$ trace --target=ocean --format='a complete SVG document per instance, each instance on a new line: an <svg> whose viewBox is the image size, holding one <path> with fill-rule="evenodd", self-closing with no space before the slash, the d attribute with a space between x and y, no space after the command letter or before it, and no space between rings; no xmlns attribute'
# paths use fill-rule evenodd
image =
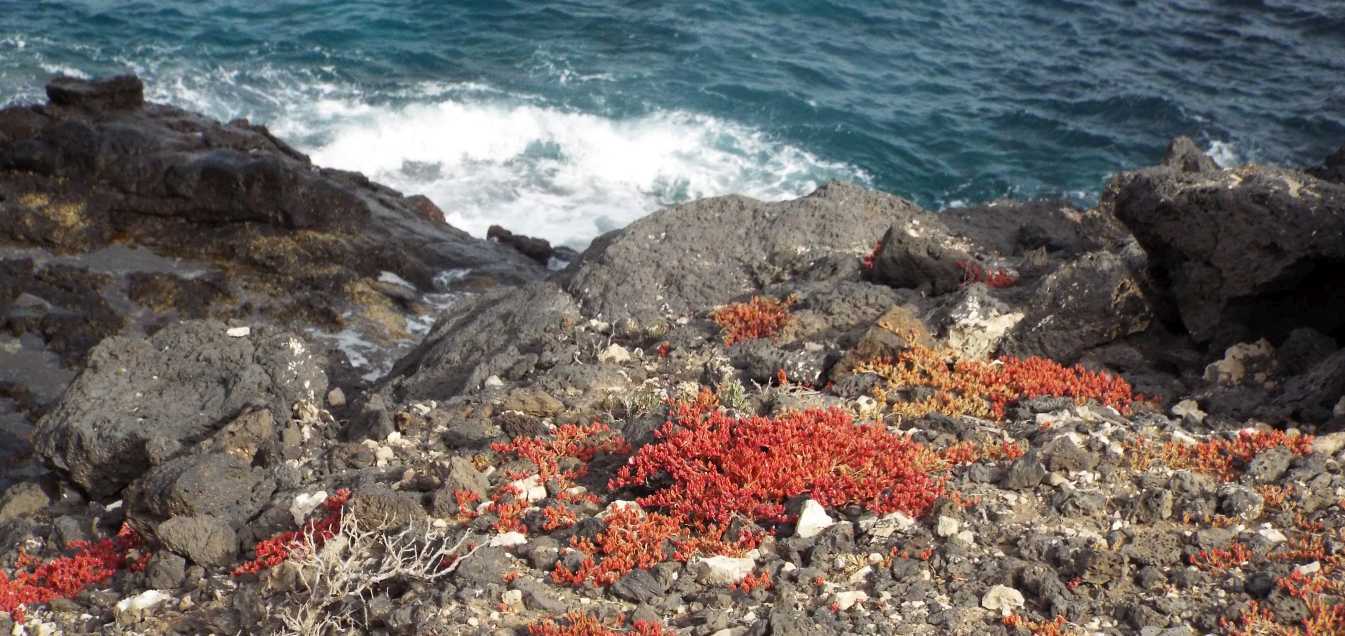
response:
<svg viewBox="0 0 1345 636"><path fill-rule="evenodd" d="M43 81L55 73L89 76L132 71L147 80L149 97L224 119L243 117L264 124L324 165L360 171L407 193L424 193L437 202L453 224L480 236L491 223L577 247L658 207L699 197L735 192L769 200L797 197L838 178L905 196L930 209L1008 198L1063 196L1086 204L1094 200L1110 174L1156 162L1170 137L1188 134L1224 165L1249 161L1290 165L1315 164L1345 141L1345 3L1338 0L915 0L909 1L753 0L682 3L601 0L432 2L421 0L167 0L155 2L0 0L0 103L41 102Z"/></svg>

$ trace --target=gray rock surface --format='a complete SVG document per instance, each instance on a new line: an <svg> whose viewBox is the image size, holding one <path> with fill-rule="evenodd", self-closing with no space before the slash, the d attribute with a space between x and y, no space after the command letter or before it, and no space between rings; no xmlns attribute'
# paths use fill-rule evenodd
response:
<svg viewBox="0 0 1345 636"><path fill-rule="evenodd" d="M846 184L830 183L801 199L770 204L739 196L718 197L664 209L643 218L622 229L598 238L571 268L564 284L588 315L611 322L631 317L645 324L696 313L759 292L769 284L785 281L826 256L843 255L857 260L869 251L887 228L913 218L920 210L904 199Z"/></svg>
<svg viewBox="0 0 1345 636"><path fill-rule="evenodd" d="M1154 313L1143 293L1143 282L1123 256L1107 252L1092 252L1064 265L1041 280L1024 304L1030 311L1010 334L1003 348L1008 353L1021 356L1038 355L1066 363L1074 362L1084 350L1145 330L1153 319Z"/></svg>
<svg viewBox="0 0 1345 636"><path fill-rule="evenodd" d="M1310 326L1329 334L1345 326L1345 295L1337 281L1345 263L1345 187L1296 171L1252 166L1216 172L1185 173L1164 166L1121 174L1108 185L1101 204L1129 227L1149 255L1152 264L1163 280L1187 330L1199 342L1211 342L1217 351L1234 342L1254 340L1263 336L1278 340L1295 328Z"/></svg>
<svg viewBox="0 0 1345 636"><path fill-rule="evenodd" d="M159 524L156 529L157 536L166 548L189 559L199 565L212 568L229 566L235 562L238 550L238 542L234 531L228 523L207 515L199 516L174 516Z"/></svg>
<svg viewBox="0 0 1345 636"><path fill-rule="evenodd" d="M566 357L557 351L556 334L580 319L578 308L573 299L553 283L538 283L519 288L482 294L454 305L441 315L430 333L418 347L396 364L385 385L397 399L444 399L478 387L491 375L520 377L530 372L540 362L548 361L552 364Z"/></svg>
<svg viewBox="0 0 1345 636"><path fill-rule="evenodd" d="M275 482L264 469L252 466L228 454L185 455L155 467L128 487L125 494L128 517L142 526L155 527L160 522L174 516L195 516L208 515L228 523L237 530L255 515L270 499L276 488Z"/></svg>
<svg viewBox="0 0 1345 636"><path fill-rule="evenodd" d="M229 337L222 322L184 322L163 330L148 339L110 338L92 351L88 365L53 410L39 422L34 441L38 454L96 497L112 496L151 466L148 446L154 439L184 445L200 442L246 406L259 403L286 417L297 400L312 400L324 394L327 383L321 362L300 338L278 330L260 330L242 338Z"/></svg>

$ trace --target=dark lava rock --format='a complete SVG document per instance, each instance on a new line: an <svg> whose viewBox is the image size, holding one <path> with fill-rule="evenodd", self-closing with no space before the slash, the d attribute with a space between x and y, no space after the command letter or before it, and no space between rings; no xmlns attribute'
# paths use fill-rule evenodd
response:
<svg viewBox="0 0 1345 636"><path fill-rule="evenodd" d="M275 483L264 469L252 466L233 456L222 454L184 456L154 468L130 485L125 492L127 511L131 520L143 526L155 527L159 521L175 516L191 516L208 515L227 522L236 530L266 505L275 490Z"/></svg>
<svg viewBox="0 0 1345 636"><path fill-rule="evenodd" d="M46 92L52 104L64 107L97 110L117 110L138 109L144 105L144 86L139 78L129 75L123 75L102 79L88 80L65 76L59 76L51 80L46 87Z"/></svg>
<svg viewBox="0 0 1345 636"><path fill-rule="evenodd" d="M159 524L156 529L156 536L168 549L189 559L196 564L206 567L223 567L233 564L237 555L238 543L234 530L227 523L207 515L200 516L175 516Z"/></svg>
<svg viewBox="0 0 1345 636"><path fill-rule="evenodd" d="M1025 490L1033 488L1040 484L1047 474L1047 470L1038 457L1038 452L1034 449L1024 456L1014 461L1005 472L1000 482L1000 486L1014 490Z"/></svg>
<svg viewBox="0 0 1345 636"><path fill-rule="evenodd" d="M150 559L145 570L146 578L146 586L151 589L171 590L180 587L185 577L186 561L183 557L168 550L159 550Z"/></svg>
<svg viewBox="0 0 1345 636"><path fill-rule="evenodd" d="M504 576L511 566L508 556L502 549L494 547L482 547L471 555L459 562L454 574L457 579L465 583L480 585L498 585L502 583Z"/></svg>
<svg viewBox="0 0 1345 636"><path fill-rule="evenodd" d="M664 209L644 217L625 228L599 237L570 269L564 284L588 315L614 323L629 316L646 326L665 318L685 317L763 290L771 284L790 280L828 257L837 255L855 263L870 250L886 228L918 214L920 209L904 199L846 184L828 183L802 199L771 204L739 196L716 197Z"/></svg>
<svg viewBox="0 0 1345 636"><path fill-rule="evenodd" d="M1266 450L1258 454L1250 463L1247 468L1247 475L1251 477L1253 482L1259 484L1267 484L1277 482L1288 469L1294 458L1294 453L1284 446L1278 446Z"/></svg>
<svg viewBox="0 0 1345 636"><path fill-rule="evenodd" d="M813 351L797 348L785 349L765 339L758 339L736 343L727 351L734 366L742 370L751 379L761 383L766 383L776 378L779 371L784 371L791 381L812 384L818 383L826 357L825 351Z"/></svg>
<svg viewBox="0 0 1345 636"><path fill-rule="evenodd" d="M1162 160L1161 164L1183 173L1198 173L1218 170L1219 168L1215 161L1199 149L1190 137L1180 136L1175 138L1169 143Z"/></svg>
<svg viewBox="0 0 1345 636"><path fill-rule="evenodd" d="M1345 184L1345 145L1343 145L1331 155L1327 157L1322 166L1314 168L1308 170L1309 173L1321 179L1337 183Z"/></svg>
<svg viewBox="0 0 1345 636"><path fill-rule="evenodd" d="M203 439L250 403L266 404L272 412L288 414L296 400L315 400L326 391L326 378L319 360L297 336L265 328L241 339L228 336L225 324L207 321L183 323L164 329L148 340L117 337L105 341L91 352L88 365L53 410L40 421L33 440L38 454L96 497L113 496L132 479L144 473L150 464L147 446L153 440L162 438L186 445Z"/></svg>
<svg viewBox="0 0 1345 636"><path fill-rule="evenodd" d="M1076 360L1084 350L1143 331L1151 324L1154 314L1142 290L1143 284L1135 270L1143 265L1143 254L1124 255L1106 252L1092 252L1064 265L1041 280L1025 305L1031 309L1010 334L1004 345L1005 352L1020 356L1037 355L1068 363Z"/></svg>
<svg viewBox="0 0 1345 636"><path fill-rule="evenodd" d="M651 603L663 597L667 592L667 586L650 572L643 569L636 569L616 581L611 588L612 593L621 598L634 603Z"/></svg>
<svg viewBox="0 0 1345 636"><path fill-rule="evenodd" d="M1108 185L1101 204L1129 227L1149 255L1158 278L1163 282L1192 338L1220 350L1235 342L1251 341L1262 336L1281 341L1293 329L1307 325L1327 334L1340 333L1345 324L1345 292L1337 282L1345 264L1345 185L1330 183L1300 172L1255 166L1217 172L1186 173L1162 166L1121 174Z"/></svg>
<svg viewBox="0 0 1345 636"><path fill-rule="evenodd" d="M495 375L506 376L511 369L522 375L530 371L557 342L559 336L579 321L578 307L570 296L552 283L539 283L517 289L483 294L461 301L444 312L422 344L397 363L385 385L399 401L407 399L442 399L479 388L488 377Z"/></svg>
<svg viewBox="0 0 1345 636"><path fill-rule="evenodd" d="M52 497L40 483L34 482L20 482L8 487L0 498L0 521L22 516L29 516L41 511L52 503Z"/></svg>
<svg viewBox="0 0 1345 636"><path fill-rule="evenodd" d="M526 577L521 577L509 584L512 588L522 592L524 602L527 608L554 614L561 614L572 608L571 600L567 599L556 589L541 581Z"/></svg>
<svg viewBox="0 0 1345 636"><path fill-rule="evenodd" d="M971 257L963 252L946 246L940 239L944 236L927 230L917 233L905 224L893 224L882 237L872 274L874 281L893 287L915 289L927 295L936 296L955 291L963 284L965 277L964 268L971 263Z"/></svg>
<svg viewBox="0 0 1345 636"><path fill-rule="evenodd" d="M403 528L426 517L426 512L418 499L413 494L394 491L383 486L374 486L357 490L353 495L348 505L347 514L357 521L362 528L378 530Z"/></svg>
<svg viewBox="0 0 1345 636"><path fill-rule="evenodd" d="M487 238L512 248L538 263L546 265L555 252L548 240L515 234L499 225L491 225L487 232Z"/></svg>

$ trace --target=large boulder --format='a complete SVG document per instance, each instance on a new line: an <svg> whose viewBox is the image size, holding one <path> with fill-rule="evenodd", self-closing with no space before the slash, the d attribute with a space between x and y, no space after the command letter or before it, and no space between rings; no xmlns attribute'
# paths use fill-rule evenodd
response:
<svg viewBox="0 0 1345 636"><path fill-rule="evenodd" d="M856 263L892 224L904 224L921 211L905 199L847 184L829 183L808 196L791 201L767 203L740 196L716 197L660 210L624 228L598 238L569 271L564 284L588 316L614 322L630 317L644 324L683 317L757 292L814 268L817 262L828 257L842 256Z"/></svg>
<svg viewBox="0 0 1345 636"><path fill-rule="evenodd" d="M1184 325L1194 339L1219 351L1231 343L1266 337L1279 342L1294 328L1309 326L1328 334L1339 334L1345 325L1345 288L1338 283L1345 272L1345 185L1327 182L1301 172L1250 165L1223 171L1184 172L1165 166L1121 174L1108 185L1101 205L1128 226L1147 252L1158 281L1164 281Z"/></svg>
<svg viewBox="0 0 1345 636"><path fill-rule="evenodd" d="M112 496L150 467L152 447L182 447L200 442L250 405L263 405L281 417L287 417L295 401L317 399L325 393L327 382L322 363L301 339L284 331L262 328L240 337L228 335L229 327L215 321L193 321L168 327L148 339L113 337L93 348L86 368L51 411L39 421L33 441L38 454L96 497Z"/></svg>
<svg viewBox="0 0 1345 636"><path fill-rule="evenodd" d="M160 523L174 517L193 517L206 516L226 522L234 529L239 529L269 501L278 486L265 469L253 466L236 457L221 453L184 455L154 467L126 489L126 504L129 518L145 527L156 527Z"/></svg>
<svg viewBox="0 0 1345 636"><path fill-rule="evenodd" d="M1155 315L1145 296L1140 274L1134 269L1144 264L1143 254L1133 254L1128 263L1124 255L1107 252L1091 252L1067 263L1041 280L1023 305L1028 311L1026 317L1018 323L1002 347L1005 353L1022 356L1037 355L1068 363L1073 362L1086 350L1146 330Z"/></svg>
<svg viewBox="0 0 1345 636"><path fill-rule="evenodd" d="M418 347L398 362L384 383L396 401L408 399L444 399L480 387L490 376L503 376L517 379L527 375L537 366L550 367L572 356L573 345L567 347L562 334L581 320L575 300L553 283L537 283L515 289L490 292L466 299L451 307L441 315L430 333Z"/></svg>

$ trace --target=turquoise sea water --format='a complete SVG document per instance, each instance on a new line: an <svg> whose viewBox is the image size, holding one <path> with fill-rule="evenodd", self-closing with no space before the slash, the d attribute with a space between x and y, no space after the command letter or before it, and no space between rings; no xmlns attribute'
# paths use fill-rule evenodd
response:
<svg viewBox="0 0 1345 636"><path fill-rule="evenodd" d="M932 208L1009 196L1064 195L1088 201L1113 172L1154 162L1171 136L1188 134L1223 162L1315 163L1345 141L1345 3L1338 0L919 0L915 1L759 0L674 3L612 0L435 2L407 0L212 0L147 2L0 0L0 103L39 100L43 79L56 72L91 75L135 70L148 80L151 97L223 118L246 117L268 125L327 165L359 170L404 191L426 193L444 208L451 222L479 235L493 222L577 246L664 203L735 191L773 200L800 195L826 179L847 179L906 196Z"/></svg>

